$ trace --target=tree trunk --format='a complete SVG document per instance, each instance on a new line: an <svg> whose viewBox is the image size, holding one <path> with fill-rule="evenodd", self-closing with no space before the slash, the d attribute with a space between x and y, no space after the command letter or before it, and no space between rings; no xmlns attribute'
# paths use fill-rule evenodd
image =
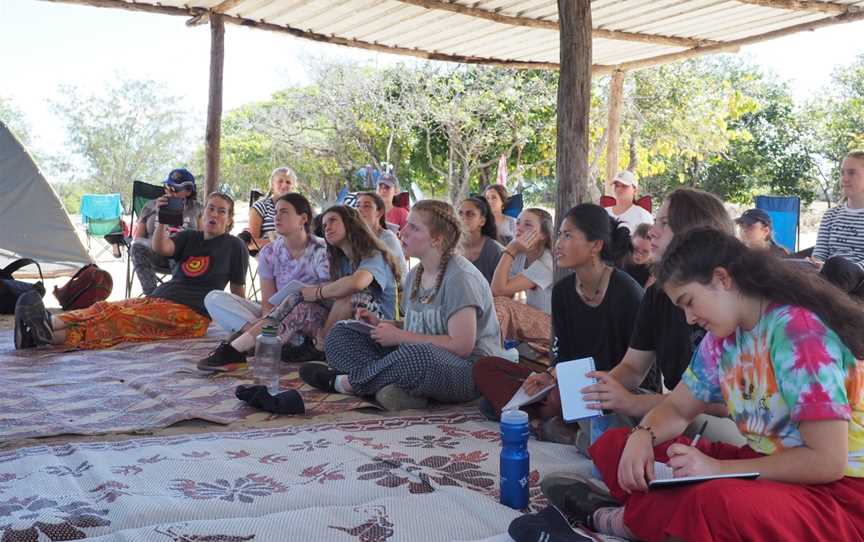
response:
<svg viewBox="0 0 864 542"><path fill-rule="evenodd" d="M584 201L587 188L588 174L589 119L592 73L592 26L590 0L558 0L560 49L560 63L557 117L556 168L558 184L556 199L556 230L566 212L573 206Z"/></svg>
<svg viewBox="0 0 864 542"><path fill-rule="evenodd" d="M610 81L609 100L608 110L607 133L606 176L604 184L605 193L609 195L613 194L612 185L612 180L618 172L621 126L621 110L623 98L623 92L625 72L617 69L613 74Z"/></svg>
<svg viewBox="0 0 864 542"><path fill-rule="evenodd" d="M205 142L206 180L206 195L218 190L219 184L219 174L221 135L222 92L224 56L224 20L220 14L210 14L211 38L209 97Z"/></svg>

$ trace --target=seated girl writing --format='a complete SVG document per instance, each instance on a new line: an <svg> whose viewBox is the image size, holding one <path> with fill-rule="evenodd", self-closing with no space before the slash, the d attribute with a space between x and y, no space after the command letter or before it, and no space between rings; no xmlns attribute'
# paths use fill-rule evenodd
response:
<svg viewBox="0 0 864 542"><path fill-rule="evenodd" d="M419 258L420 262L408 275L404 305L404 320L400 322L389 321L367 310L358 311L357 316L375 328L364 331L348 324L337 324L326 339L327 365L310 363L301 367L300 376L312 386L327 391L374 397L387 410L424 407L429 399L445 402L462 402L476 398L478 394L471 376L471 367L478 357L502 354L498 327L490 289L480 272L463 257L453 254L459 240L460 224L451 206L445 202L424 200L414 206L401 233L406 256Z"/></svg>
<svg viewBox="0 0 864 542"><path fill-rule="evenodd" d="M620 508L599 508L588 487L573 488L555 504L570 503L565 511L602 532L650 542L665 540L760 540L857 541L864 537L864 366L864 315L857 304L817 275L780 263L778 259L748 249L734 237L713 230L695 230L673 241L663 259L656 279L673 302L684 310L689 322L701 324L708 330L680 384L631 431L609 430L589 451ZM702 440L694 447L680 435L689 422L716 402L724 405L747 441L742 447ZM671 490L652 490L647 486L655 477L655 461L667 463L676 477L757 472L758 480L729 479L708 481Z"/></svg>

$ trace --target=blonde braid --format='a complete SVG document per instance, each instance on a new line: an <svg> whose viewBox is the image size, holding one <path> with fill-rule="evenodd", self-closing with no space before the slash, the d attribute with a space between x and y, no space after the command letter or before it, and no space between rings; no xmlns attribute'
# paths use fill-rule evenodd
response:
<svg viewBox="0 0 864 542"><path fill-rule="evenodd" d="M454 253L461 234L461 226L452 206L446 202L434 200L424 200L414 205L413 210L426 212L427 219L426 223L431 233L442 235L445 239L445 243L442 249L442 255L434 288L432 293L420 299L420 303L430 303L435 297L440 289L447 266ZM419 291L424 270L421 262L418 267L412 286L410 300L416 300Z"/></svg>

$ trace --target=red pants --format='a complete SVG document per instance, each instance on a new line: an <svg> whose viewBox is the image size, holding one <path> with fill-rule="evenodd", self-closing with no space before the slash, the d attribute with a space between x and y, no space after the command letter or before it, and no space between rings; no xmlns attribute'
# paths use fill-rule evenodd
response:
<svg viewBox="0 0 864 542"><path fill-rule="evenodd" d="M475 384L483 396L494 406L496 413L500 415L502 406L506 405L522 384L534 371L505 359L496 357L480 358L473 366L472 373ZM560 396L556 387L542 400L521 408L533 419L548 419L561 414Z"/></svg>
<svg viewBox="0 0 864 542"><path fill-rule="evenodd" d="M589 449L589 453L614 497L625 505L624 523L638 539L647 542L662 541L672 536L690 542L715 541L767 541L848 542L864 540L864 479L847 477L833 483L817 485L790 484L764 480L753 481L734 479L716 480L684 487L626 494L618 484L618 466L628 434L626 429L613 429L608 431ZM703 440L696 446L704 453L718 459L742 459L760 457L758 453L746 446L740 448L724 443L710 443ZM681 437L654 448L657 461L667 462L666 448L673 442L690 443L688 438Z"/></svg>

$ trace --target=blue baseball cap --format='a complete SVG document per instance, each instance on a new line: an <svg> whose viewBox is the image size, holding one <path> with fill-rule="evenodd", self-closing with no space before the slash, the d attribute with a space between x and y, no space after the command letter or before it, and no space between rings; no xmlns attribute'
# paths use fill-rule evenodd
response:
<svg viewBox="0 0 864 542"><path fill-rule="evenodd" d="M182 189L194 191L196 187L194 176L186 169L181 168L179 169L175 169L171 171L163 182L164 185L178 189Z"/></svg>
<svg viewBox="0 0 864 542"><path fill-rule="evenodd" d="M739 218L735 219L736 223L749 226L757 222L760 222L769 227L772 227L772 220L769 214L764 210L756 208L746 210Z"/></svg>

